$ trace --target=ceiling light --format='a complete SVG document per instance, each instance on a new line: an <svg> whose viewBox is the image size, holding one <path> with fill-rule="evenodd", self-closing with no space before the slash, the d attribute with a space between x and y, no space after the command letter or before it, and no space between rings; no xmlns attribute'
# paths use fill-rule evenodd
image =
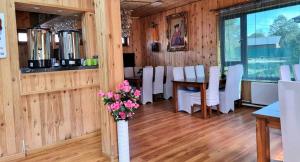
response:
<svg viewBox="0 0 300 162"><path fill-rule="evenodd" d="M41 8L39 7L33 7L33 9L38 10Z"/></svg>
<svg viewBox="0 0 300 162"><path fill-rule="evenodd" d="M158 2L151 3L151 6L155 7L158 6L162 5L163 3L160 1L156 1Z"/></svg>
<svg viewBox="0 0 300 162"><path fill-rule="evenodd" d="M64 11L62 10L57 10L57 12L61 13L62 12Z"/></svg>

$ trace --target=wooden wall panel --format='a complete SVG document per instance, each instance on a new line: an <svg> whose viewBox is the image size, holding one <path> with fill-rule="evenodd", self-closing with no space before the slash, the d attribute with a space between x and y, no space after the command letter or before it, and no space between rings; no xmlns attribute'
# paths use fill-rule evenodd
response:
<svg viewBox="0 0 300 162"><path fill-rule="evenodd" d="M21 95L27 95L41 93L45 93L50 92L67 90L79 88L84 88L94 86L98 86L100 85L100 81L99 72L100 71L92 69L90 70L78 70L72 71L52 72L48 73L26 74L22 74L21 77Z"/></svg>
<svg viewBox="0 0 300 162"><path fill-rule="evenodd" d="M85 57L87 58L91 58L96 55L97 55L95 49L96 51L96 37L94 36L96 32L95 25L95 17L94 13L88 12L87 12L83 14L82 19L82 33L83 39L82 37L83 43L83 45L85 53Z"/></svg>
<svg viewBox="0 0 300 162"><path fill-rule="evenodd" d="M59 7L73 9L80 10L93 11L94 9L93 0L9 0L12 1L28 4L31 4L47 6L52 7Z"/></svg>
<svg viewBox="0 0 300 162"><path fill-rule="evenodd" d="M94 87L49 93L37 94L25 96L22 97L22 108L24 112L25 138L26 146L29 151L38 148L55 144L65 140L77 137L93 132L99 131L101 126L97 123L100 119L100 116L98 104L99 97L96 95L99 90L98 86Z"/></svg>
<svg viewBox="0 0 300 162"><path fill-rule="evenodd" d="M140 20L144 30L141 34L146 38L146 42L143 45L143 58L147 58L144 63L144 65L151 65L155 66L162 65L166 65L181 66L190 65L203 64L207 67L213 65L217 65L217 20L216 13L210 11L211 9L216 8L218 4L217 1L205 0L193 3L157 14L142 18ZM167 27L166 16L171 14L183 12L183 11L187 11L189 15L189 19L188 23L189 27L189 51L167 52L167 40L166 35ZM151 22L158 24L159 28L159 32L161 47L161 52L151 52L151 43L150 29L149 27Z"/></svg>
<svg viewBox="0 0 300 162"><path fill-rule="evenodd" d="M218 16L216 12L212 11L214 9L232 6L232 5L248 1L249 0L202 0L192 3L176 8L172 9L152 15L144 17L139 19L140 23L142 26L140 32L140 39L143 43L141 48L143 61L142 63L144 66L149 65L155 66L162 65L185 66L189 65L204 64L208 72L208 67L214 65L218 65L218 20L219 22ZM184 12L182 11L187 11L189 15L189 19L188 23L189 27L189 51L167 52L167 40L166 35L167 27L166 16L176 13ZM159 29L159 33L161 48L160 52L151 52L151 45L150 24L153 22L158 24Z"/></svg>
<svg viewBox="0 0 300 162"><path fill-rule="evenodd" d="M143 30L141 28L142 26L139 20L140 19L134 18L132 24L132 31L129 38L129 46L125 47L123 47L123 53L135 53L135 62L136 66L142 66L142 60L143 60L142 56L142 52L141 45L142 47L141 35L139 31Z"/></svg>

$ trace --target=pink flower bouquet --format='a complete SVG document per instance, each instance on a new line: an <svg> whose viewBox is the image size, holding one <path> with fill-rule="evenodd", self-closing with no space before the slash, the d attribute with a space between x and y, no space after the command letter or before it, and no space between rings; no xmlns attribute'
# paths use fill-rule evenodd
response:
<svg viewBox="0 0 300 162"><path fill-rule="evenodd" d="M132 88L127 80L124 81L124 82L118 85L117 90L116 92L112 92L104 93L101 90L98 94L98 96L102 97L104 103L107 107L108 111L111 112L112 116L114 117L115 121L123 120L127 120L133 117L134 113L139 107L140 106L138 103L141 94L139 90L132 89Z"/></svg>

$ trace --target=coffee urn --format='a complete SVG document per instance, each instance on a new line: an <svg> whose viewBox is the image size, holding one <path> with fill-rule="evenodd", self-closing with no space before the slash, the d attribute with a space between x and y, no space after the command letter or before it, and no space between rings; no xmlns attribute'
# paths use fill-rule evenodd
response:
<svg viewBox="0 0 300 162"><path fill-rule="evenodd" d="M51 33L49 29L38 28L34 28L32 29L28 29L27 31L28 43L27 41L28 47L28 55L29 53L28 64L29 68L46 68L51 67Z"/></svg>
<svg viewBox="0 0 300 162"><path fill-rule="evenodd" d="M80 50L80 32L77 30L62 30L58 32L59 39L60 57L61 65L64 66L79 66L81 65Z"/></svg>

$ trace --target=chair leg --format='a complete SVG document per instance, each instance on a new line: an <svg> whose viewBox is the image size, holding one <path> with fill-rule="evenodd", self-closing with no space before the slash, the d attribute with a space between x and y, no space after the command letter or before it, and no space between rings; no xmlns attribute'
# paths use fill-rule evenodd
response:
<svg viewBox="0 0 300 162"><path fill-rule="evenodd" d="M212 107L208 107L209 111L209 116L212 117Z"/></svg>
<svg viewBox="0 0 300 162"><path fill-rule="evenodd" d="M220 105L217 105L217 114L220 115Z"/></svg>

